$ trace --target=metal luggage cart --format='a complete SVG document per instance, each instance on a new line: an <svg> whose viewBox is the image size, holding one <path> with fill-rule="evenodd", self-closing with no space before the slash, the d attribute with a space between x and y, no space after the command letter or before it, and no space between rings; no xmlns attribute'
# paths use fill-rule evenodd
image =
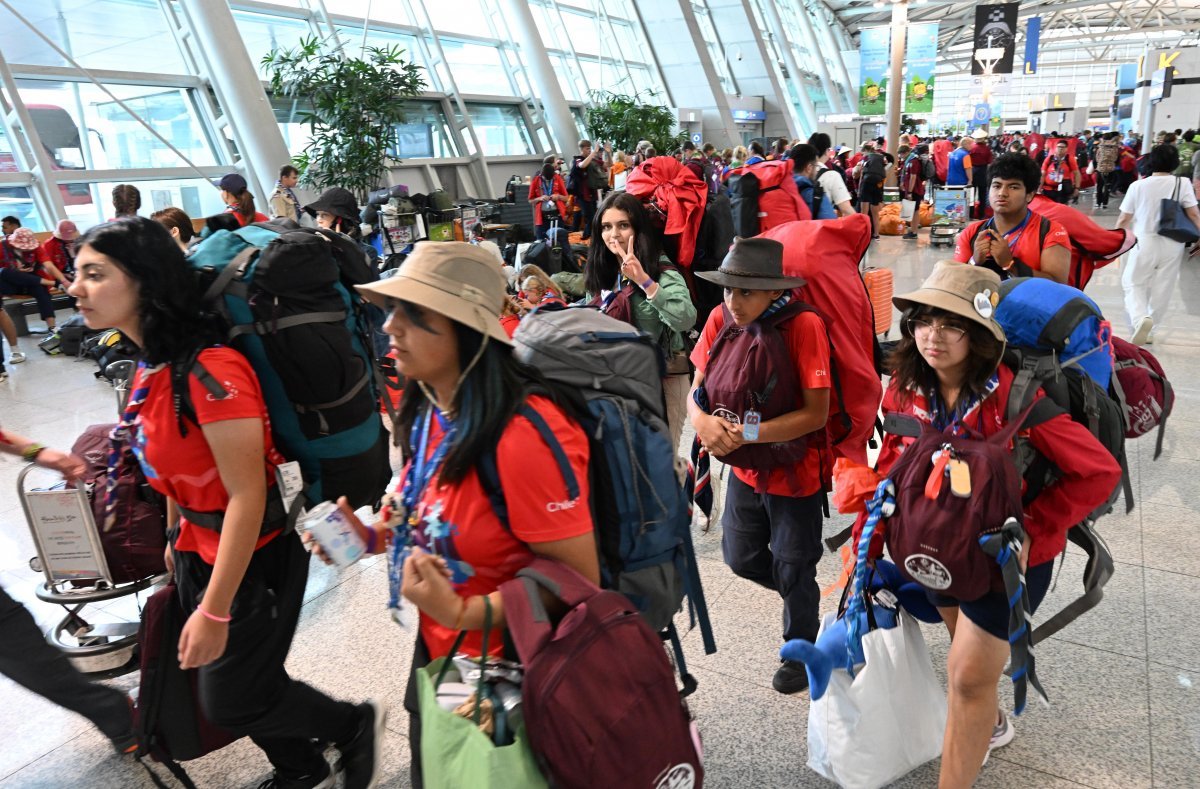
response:
<svg viewBox="0 0 1200 789"><path fill-rule="evenodd" d="M953 245L958 235L965 226L969 218L971 197L975 190L974 186L935 186L933 190L932 204L935 218L930 230L930 246Z"/></svg>
<svg viewBox="0 0 1200 789"><path fill-rule="evenodd" d="M62 483L43 489L31 489L27 483L32 472L51 473L31 463L19 473L17 481L18 494L38 554L29 562L32 569L43 574L45 581L36 588L37 599L65 607L65 617L47 633L47 641L67 655L80 671L98 676L114 677L136 669L138 665L137 646L139 624L127 622L93 624L84 617L84 607L142 592L166 580L166 574L151 576L129 583L114 583L86 491L83 487L69 488Z"/></svg>

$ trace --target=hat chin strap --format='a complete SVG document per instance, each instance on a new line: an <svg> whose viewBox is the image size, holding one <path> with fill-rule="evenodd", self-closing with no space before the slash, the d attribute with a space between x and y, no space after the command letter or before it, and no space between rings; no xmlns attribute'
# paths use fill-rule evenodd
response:
<svg viewBox="0 0 1200 789"><path fill-rule="evenodd" d="M445 415L453 417L455 410L454 406L458 392L464 380L481 358L491 338L485 333L479 348L469 363L459 375L451 392L448 405L443 405L429 386L423 381L418 380L417 384L428 400L432 403Z"/></svg>

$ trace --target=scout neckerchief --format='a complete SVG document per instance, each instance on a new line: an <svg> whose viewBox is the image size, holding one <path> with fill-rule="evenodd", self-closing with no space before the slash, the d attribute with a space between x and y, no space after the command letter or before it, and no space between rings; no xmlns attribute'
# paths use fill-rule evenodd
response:
<svg viewBox="0 0 1200 789"><path fill-rule="evenodd" d="M982 394L976 395L960 396L959 401L954 409L948 412L939 392L935 389L926 396L918 395L914 400L914 411L918 417L925 416L934 428L941 431L953 425L955 434L962 434L964 424L979 408L983 401L999 387L999 375L995 372L988 381ZM979 414L980 427L982 428L982 415Z"/></svg>
<svg viewBox="0 0 1200 789"><path fill-rule="evenodd" d="M1019 224L1013 228L1001 234L1003 238L1009 246L1010 251L1014 251L1027 227L1032 215L1032 211L1027 208L1026 214ZM996 228L995 221L995 216L987 220L982 229Z"/></svg>
<svg viewBox="0 0 1200 789"><path fill-rule="evenodd" d="M134 377L140 384L132 391L119 423L110 433L109 438L110 446L109 450L105 488L103 531L107 532L115 525L119 468L125 454L132 452L132 430L150 391L150 375L163 367L149 367L143 360L138 366Z"/></svg>

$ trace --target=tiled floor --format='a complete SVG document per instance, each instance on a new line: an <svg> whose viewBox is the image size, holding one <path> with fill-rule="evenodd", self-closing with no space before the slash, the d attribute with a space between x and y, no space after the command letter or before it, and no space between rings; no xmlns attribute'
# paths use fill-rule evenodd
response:
<svg viewBox="0 0 1200 789"><path fill-rule="evenodd" d="M1172 315L1152 346L1174 384L1178 399L1162 458L1152 461L1152 438L1135 442L1129 457L1138 506L1131 515L1109 515L1100 525L1118 564L1101 606L1040 647L1037 661L1052 707L1032 707L1017 723L1017 739L991 759L977 782L981 787L1195 787L1200 783L1200 631L1193 614L1200 601L1200 365L1200 263L1185 264ZM697 634L686 636L684 649L701 684L692 704L704 735L709 787L792 787L829 785L806 768L807 697L781 697L769 685L777 660L780 606L778 597L732 575L721 562L719 526L695 536L720 651L704 657ZM384 786L408 786L407 719L399 705L411 655L411 639L387 619L384 565L373 561L339 573L314 564L302 621L288 665L298 677L345 699L380 696L391 705ZM82 719L53 706L0 678L0 789L40 787L151 787L141 767L111 755L106 741ZM0 385L0 424L57 446L69 445L86 425L114 419L114 399L107 386L93 381L90 364L43 356L26 340L29 363L10 367L10 381ZM57 621L58 610L34 600L35 577L26 564L33 550L14 490L19 463L3 457L0 470L0 584L29 605L45 626ZM259 751L245 740L186 766L201 787L248 787L267 777L269 767ZM924 236L916 243L885 237L871 254L871 264L896 271L898 293L916 284L948 250L929 248ZM1129 332L1122 312L1118 267L1099 271L1088 291L1110 315L1118 332ZM1062 577L1044 605L1049 612L1072 597L1079 583L1082 555L1068 555ZM943 676L948 640L940 627L924 628L939 676ZM137 621L137 604L126 598L106 605L96 619ZM901 787L927 787L936 784L936 762L903 779ZM828 557L819 570L822 584L836 577L836 558ZM830 535L844 526L844 518L827 523ZM121 688L132 688L133 675L114 681Z"/></svg>

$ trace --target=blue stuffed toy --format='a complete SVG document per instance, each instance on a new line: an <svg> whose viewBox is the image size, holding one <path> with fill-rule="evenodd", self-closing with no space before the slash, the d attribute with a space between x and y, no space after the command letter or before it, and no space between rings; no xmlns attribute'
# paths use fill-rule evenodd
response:
<svg viewBox="0 0 1200 789"><path fill-rule="evenodd" d="M900 607L919 620L930 623L939 623L942 619L920 585L903 579L895 565L882 559L875 561L868 588L869 565L867 558L871 538L880 519L894 511L894 489L890 481L884 480L877 489L875 498L868 504L868 519L860 538L852 590L845 612L822 632L815 643L799 639L790 640L780 650L781 659L805 664L809 680L810 699L816 701L826 692L834 668L842 668L853 674L856 666L865 661L861 643L862 635L870 630L865 601L870 597L876 628L889 629L896 627Z"/></svg>

